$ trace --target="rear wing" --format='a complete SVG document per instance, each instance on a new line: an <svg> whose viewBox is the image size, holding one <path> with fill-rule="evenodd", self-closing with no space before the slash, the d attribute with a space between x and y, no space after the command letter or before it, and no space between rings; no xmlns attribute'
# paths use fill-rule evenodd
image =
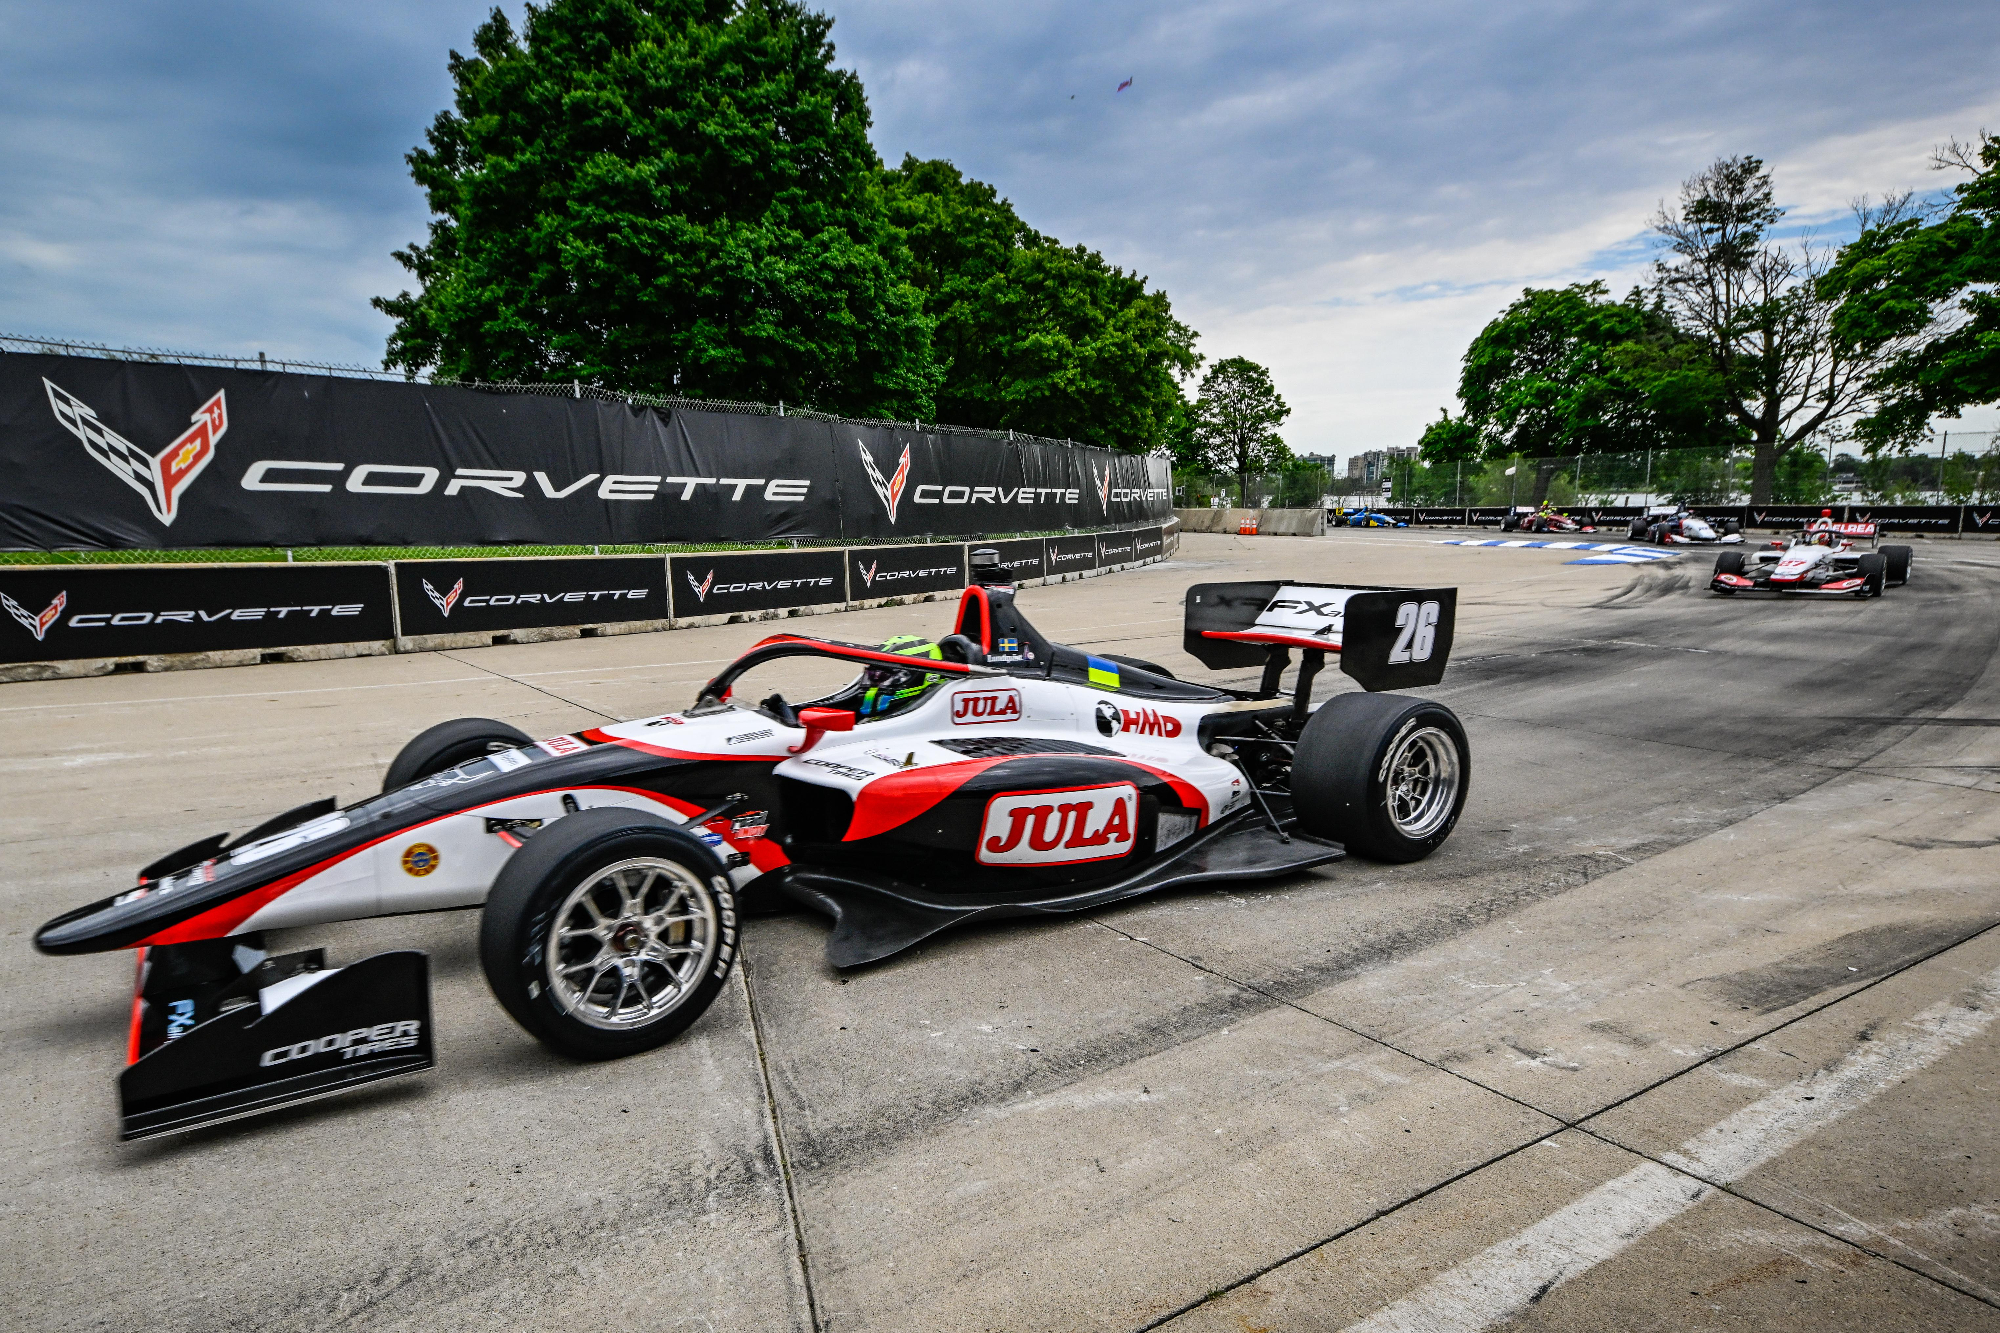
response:
<svg viewBox="0 0 2000 1333"><path fill-rule="evenodd" d="M1878 524L1863 522L1835 522L1828 518L1821 518L1808 523L1803 530L1808 533L1824 531L1851 538L1864 538L1873 541L1879 539Z"/></svg>
<svg viewBox="0 0 2000 1333"><path fill-rule="evenodd" d="M1453 641L1456 589L1341 586L1276 580L1193 585L1186 594L1183 648L1212 670L1268 665L1291 648L1338 654L1342 670L1371 692L1433 685L1442 679Z"/></svg>

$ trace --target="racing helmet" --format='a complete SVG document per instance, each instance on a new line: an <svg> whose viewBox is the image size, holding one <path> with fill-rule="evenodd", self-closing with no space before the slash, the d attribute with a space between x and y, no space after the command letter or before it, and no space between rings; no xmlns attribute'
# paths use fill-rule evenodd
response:
<svg viewBox="0 0 2000 1333"><path fill-rule="evenodd" d="M875 718L906 710L943 681L943 674L885 664L871 664L862 670L863 695L856 714L862 719ZM942 661L941 645L916 635L897 635L886 640L879 646L883 652Z"/></svg>

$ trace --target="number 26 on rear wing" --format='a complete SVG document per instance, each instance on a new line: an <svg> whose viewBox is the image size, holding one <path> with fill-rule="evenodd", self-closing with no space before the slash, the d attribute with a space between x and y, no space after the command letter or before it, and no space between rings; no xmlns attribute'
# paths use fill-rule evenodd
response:
<svg viewBox="0 0 2000 1333"><path fill-rule="evenodd" d="M1442 677L1453 641L1456 589L1329 585L1275 580L1194 585L1187 592L1184 625L1184 649L1213 670L1268 665L1278 651L1294 648L1337 654L1342 670L1371 692L1435 685Z"/></svg>

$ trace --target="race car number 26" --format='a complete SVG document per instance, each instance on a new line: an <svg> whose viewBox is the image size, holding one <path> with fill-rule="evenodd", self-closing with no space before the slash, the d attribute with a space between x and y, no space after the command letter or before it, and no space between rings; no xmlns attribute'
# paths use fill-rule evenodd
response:
<svg viewBox="0 0 2000 1333"><path fill-rule="evenodd" d="M1394 622L1399 634L1387 657L1388 664L1405 664L1425 662L1432 656L1437 626L1440 618L1440 605L1435 600L1421 603L1405 602L1398 609Z"/></svg>

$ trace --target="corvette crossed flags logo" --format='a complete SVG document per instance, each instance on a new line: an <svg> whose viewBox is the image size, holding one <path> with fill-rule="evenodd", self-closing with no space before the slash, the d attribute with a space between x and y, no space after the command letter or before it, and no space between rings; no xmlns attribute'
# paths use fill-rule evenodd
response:
<svg viewBox="0 0 2000 1333"><path fill-rule="evenodd" d="M29 612L10 596L0 592L0 605L17 621L31 633L38 642L43 640L48 629L57 619L66 605L67 593L63 591L58 593L52 603L38 615Z"/></svg>
<svg viewBox="0 0 2000 1333"><path fill-rule="evenodd" d="M911 468L911 451L909 445L905 445L893 477L885 480L865 443L858 439L856 443L869 481L887 511L891 524L895 523L900 499L905 489Z"/></svg>
<svg viewBox="0 0 2000 1333"><path fill-rule="evenodd" d="M440 595L427 578L422 581L422 585L429 598L437 607L442 615L448 618L463 590L464 580L462 576L447 594Z"/></svg>
<svg viewBox="0 0 2000 1333"><path fill-rule="evenodd" d="M190 428L154 455L107 427L90 406L44 377L49 403L58 422L79 439L93 458L140 494L156 518L164 525L173 524L181 494L213 460L216 445L228 429L224 391L220 390L193 415Z"/></svg>

